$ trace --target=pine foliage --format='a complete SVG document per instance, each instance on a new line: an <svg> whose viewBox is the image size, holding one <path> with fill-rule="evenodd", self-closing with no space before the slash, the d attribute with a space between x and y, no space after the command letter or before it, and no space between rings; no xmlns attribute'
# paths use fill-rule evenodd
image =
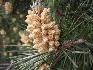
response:
<svg viewBox="0 0 93 70"><path fill-rule="evenodd" d="M52 62L52 60L51 59L47 57L47 59L51 61L52 63L50 66L51 69L56 70L91 70L93 65L93 54L91 50L93 50L92 47L93 47L92 44L86 43L81 44L79 45L75 45L69 49L65 49L64 45L63 44L64 41L67 40L75 40L81 38L88 39L88 40L92 38L92 35L90 35L90 38L88 34L92 34L93 33L91 29L92 29L93 26L92 21L92 16L88 14L90 14L90 10L93 10L91 9L92 7L92 1L90 0L78 0L80 1L67 0L65 1L61 0L55 1L57 0L51 1L47 0L47 2L44 2L50 4L49 6L52 8L52 15L56 21L58 23L61 30L60 41L62 45L59 47L61 47L54 55L56 54L58 55L54 56L54 59L53 57L53 53L51 56L51 52L49 52L50 56L55 60ZM34 61L30 62L31 58L29 56L30 60L27 58L28 61L24 61L30 66L34 63L32 62ZM36 70L32 68L37 64L34 65L33 66L29 68L26 66L28 69L26 70ZM45 60L41 59L41 63L39 65L44 61L45 63L49 61L46 61L46 58L45 59ZM42 58L46 57L46 55L44 54L44 56L43 55L43 54L38 54L41 55L44 57ZM52 4L54 6L51 6L51 2ZM31 64L29 65L29 61ZM37 68L37 67L38 66L34 67ZM90 42L92 42L91 40ZM38 62L37 60L36 62ZM25 65L24 63L23 65Z"/></svg>
<svg viewBox="0 0 93 70"><path fill-rule="evenodd" d="M93 37L93 1L91 0L58 0L43 0L42 3L44 6L45 7L50 7L51 9L51 14L53 17L53 18L57 23L58 24L61 31L60 38L60 44L61 44L58 50L57 51L53 51L44 53L40 53L35 49L31 48L31 46L19 46L19 51L18 49L17 54L19 55L11 57L10 56L11 62L14 66L12 67L16 70L38 70L41 65L45 63L49 65L48 70L93 70ZM21 25L20 28L24 28L24 30L26 25L23 21L22 23L25 25ZM81 43L82 42L77 39L82 39L85 41ZM15 0L14 3L14 4L18 1ZM31 1L31 5L32 3L34 1ZM20 6L20 10L22 11ZM66 40L66 45L65 43ZM27 12L26 10L25 12Z"/></svg>

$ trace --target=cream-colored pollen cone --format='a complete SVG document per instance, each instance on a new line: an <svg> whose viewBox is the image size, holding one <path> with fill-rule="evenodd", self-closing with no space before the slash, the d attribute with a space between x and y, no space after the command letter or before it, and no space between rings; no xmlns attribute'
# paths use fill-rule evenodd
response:
<svg viewBox="0 0 93 70"><path fill-rule="evenodd" d="M28 15L26 17L28 18L25 20L28 25L26 30L30 33L29 37L33 39L33 44L35 45L32 47L38 50L38 52L42 53L51 51L57 49L58 45L59 47L59 41L58 43L60 32L59 28L58 30L58 25L55 24L55 20L54 22L51 18L53 17L51 17L50 8L43 8L45 7L41 8L40 6L38 7L36 7L31 10L28 10Z"/></svg>
<svg viewBox="0 0 93 70"><path fill-rule="evenodd" d="M42 64L39 68L38 70L48 70L48 67L50 67L46 64Z"/></svg>
<svg viewBox="0 0 93 70"><path fill-rule="evenodd" d="M3 0L0 0L0 4L4 3L3 2Z"/></svg>
<svg viewBox="0 0 93 70"><path fill-rule="evenodd" d="M8 14L12 12L13 11L13 7L12 3L8 2L5 2L5 10L6 14Z"/></svg>

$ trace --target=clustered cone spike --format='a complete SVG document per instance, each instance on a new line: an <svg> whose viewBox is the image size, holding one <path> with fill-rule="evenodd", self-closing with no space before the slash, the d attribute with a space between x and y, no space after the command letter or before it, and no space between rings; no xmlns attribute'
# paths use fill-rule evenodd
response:
<svg viewBox="0 0 93 70"><path fill-rule="evenodd" d="M38 70L49 70L49 66L45 63L46 64L42 64L39 68Z"/></svg>
<svg viewBox="0 0 93 70"><path fill-rule="evenodd" d="M3 2L3 0L0 0L0 4L4 3Z"/></svg>
<svg viewBox="0 0 93 70"><path fill-rule="evenodd" d="M12 12L13 11L13 7L12 3L8 2L5 2L5 10L6 14L8 14Z"/></svg>
<svg viewBox="0 0 93 70"><path fill-rule="evenodd" d="M54 50L56 50L60 44L59 45L58 39L59 41L60 30L58 29L58 25L55 24L55 20L54 22L51 16L50 9L51 8L44 8L43 6L37 5L39 6L35 6L31 9L33 10L28 10L28 15L26 16L27 18L25 21L28 25L26 30L29 32L29 38L32 39L33 39L33 44L35 45L32 47L38 50L38 52L42 53Z"/></svg>

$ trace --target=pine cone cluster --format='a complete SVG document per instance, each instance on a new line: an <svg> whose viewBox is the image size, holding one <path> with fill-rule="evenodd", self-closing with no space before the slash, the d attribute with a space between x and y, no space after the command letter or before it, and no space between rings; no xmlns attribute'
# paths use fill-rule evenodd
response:
<svg viewBox="0 0 93 70"><path fill-rule="evenodd" d="M28 10L28 15L26 16L27 18L25 21L28 25L26 30L30 33L29 36L29 38L33 40L33 41L34 46L32 47L38 50L38 52L43 53L41 52L46 52L54 50L56 50L60 44L59 45L58 39L59 41L60 30L58 29L58 25L55 24L55 20L54 22L51 16L50 8L46 8L38 6L39 7L36 7L32 10Z"/></svg>

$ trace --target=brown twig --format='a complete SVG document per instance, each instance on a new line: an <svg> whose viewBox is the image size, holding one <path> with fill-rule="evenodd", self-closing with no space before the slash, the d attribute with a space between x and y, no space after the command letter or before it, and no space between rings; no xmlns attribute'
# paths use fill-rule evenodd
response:
<svg viewBox="0 0 93 70"><path fill-rule="evenodd" d="M73 46L81 44L86 42L87 41L83 39L79 39L75 41L73 40L64 41L63 46L63 47L67 49L73 47Z"/></svg>

